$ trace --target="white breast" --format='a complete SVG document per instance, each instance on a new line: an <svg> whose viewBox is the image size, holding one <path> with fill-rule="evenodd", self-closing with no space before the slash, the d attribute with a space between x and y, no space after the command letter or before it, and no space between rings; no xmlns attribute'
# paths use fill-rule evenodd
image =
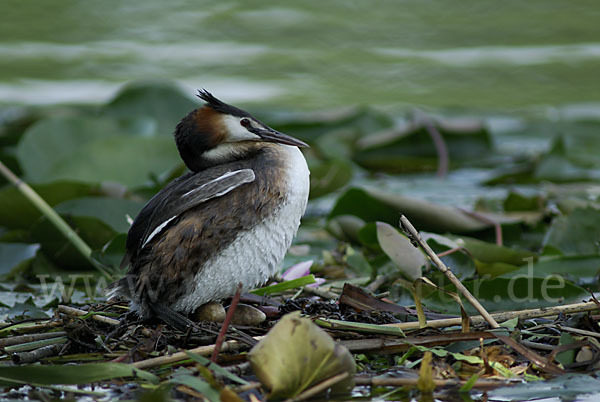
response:
<svg viewBox="0 0 600 402"><path fill-rule="evenodd" d="M234 295L238 282L241 282L245 291L263 283L270 277L279 271L281 263L298 229L301 217L305 211L309 192L309 171L305 160L300 150L296 147L282 145L286 152L288 195L284 203L258 226L241 234L216 257L209 260L196 276L186 295L173 304L172 308L183 313L189 313L208 301L217 300Z"/></svg>

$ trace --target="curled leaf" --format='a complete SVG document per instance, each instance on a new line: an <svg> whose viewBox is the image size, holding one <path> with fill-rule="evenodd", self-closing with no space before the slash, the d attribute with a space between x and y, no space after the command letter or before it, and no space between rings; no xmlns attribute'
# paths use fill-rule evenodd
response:
<svg viewBox="0 0 600 402"><path fill-rule="evenodd" d="M422 276L422 267L427 264L427 259L421 250L413 245L407 237L399 233L395 228L388 224L383 222L377 222L377 237L380 245L383 250L398 267L403 276L412 281Z"/></svg>
<svg viewBox="0 0 600 402"><path fill-rule="evenodd" d="M347 349L333 341L331 337L308 319L302 318L297 311L286 315L272 328L266 338L262 340L249 352L248 357L254 371L262 384L266 386L271 391L269 396L273 398L288 398L293 397L310 387L334 376L346 372L350 374L345 380L338 383L331 390L335 392L345 392L352 389L355 370L354 359Z"/></svg>

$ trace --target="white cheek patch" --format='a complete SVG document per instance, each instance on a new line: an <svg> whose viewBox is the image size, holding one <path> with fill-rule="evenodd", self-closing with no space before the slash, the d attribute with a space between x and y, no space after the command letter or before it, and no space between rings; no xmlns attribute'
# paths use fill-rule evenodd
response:
<svg viewBox="0 0 600 402"><path fill-rule="evenodd" d="M228 133L227 142L232 142L254 140L260 140L259 136L250 132L243 126L240 123L241 118L234 116L228 115L223 117L223 122Z"/></svg>

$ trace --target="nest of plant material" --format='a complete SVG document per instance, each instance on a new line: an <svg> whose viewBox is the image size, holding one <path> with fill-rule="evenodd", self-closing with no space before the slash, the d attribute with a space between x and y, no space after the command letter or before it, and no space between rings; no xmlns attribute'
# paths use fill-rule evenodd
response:
<svg viewBox="0 0 600 402"><path fill-rule="evenodd" d="M82 384L95 383L114 397L138 397L150 388L178 398L200 397L210 399L230 397L246 400L263 400L279 391L284 399L291 396L297 400L354 389L354 394L371 397L384 395L388 398L410 397L419 392L441 397L459 390L487 392L500 387L519 386L523 379L560 377L564 373L597 370L600 359L598 316L591 314L599 307L593 302L523 313L514 312L513 317L494 315L499 322L504 321L503 328L491 331L484 320L473 318L468 329L461 327L461 318L427 313L427 326L419 325L415 311L373 296L363 289L347 284L341 292L331 289L327 298L310 292L295 298L285 295L275 298L256 297L242 298L241 302L259 310L264 307L266 319L254 325L229 324L225 334L222 323L198 322L186 331L175 329L158 320L141 321L128 312L127 303L105 303L76 307L59 306L52 320L20 322L4 328L0 344L13 363L13 367L0 367L0 375L5 387L14 388L11 395L30 396L35 387L19 388L19 376L29 375L28 383L44 385L42 371L27 372L33 368L55 370L48 380L53 384ZM306 379L304 384L289 384L276 373L294 370L292 363L274 361L273 356L285 356L295 351L321 367L333 367L320 378L313 378L313 370L300 365L294 376ZM302 346L303 338L322 339L326 346L314 346L321 351L313 359ZM80 390L53 385L50 394L54 397L87 392L93 395L99 390ZM276 332L281 340L274 350L257 357L262 344ZM292 321L292 328L308 325L299 340L278 323ZM61 369L71 381L60 376Z"/></svg>

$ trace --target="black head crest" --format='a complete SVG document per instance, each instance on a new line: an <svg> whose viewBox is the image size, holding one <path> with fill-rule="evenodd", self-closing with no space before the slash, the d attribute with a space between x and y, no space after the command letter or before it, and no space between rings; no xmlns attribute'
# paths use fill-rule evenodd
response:
<svg viewBox="0 0 600 402"><path fill-rule="evenodd" d="M205 101L209 107L220 113L240 117L251 117L251 115L247 112L231 105L225 103L218 99L205 89L200 89L202 90L198 90L198 97Z"/></svg>

